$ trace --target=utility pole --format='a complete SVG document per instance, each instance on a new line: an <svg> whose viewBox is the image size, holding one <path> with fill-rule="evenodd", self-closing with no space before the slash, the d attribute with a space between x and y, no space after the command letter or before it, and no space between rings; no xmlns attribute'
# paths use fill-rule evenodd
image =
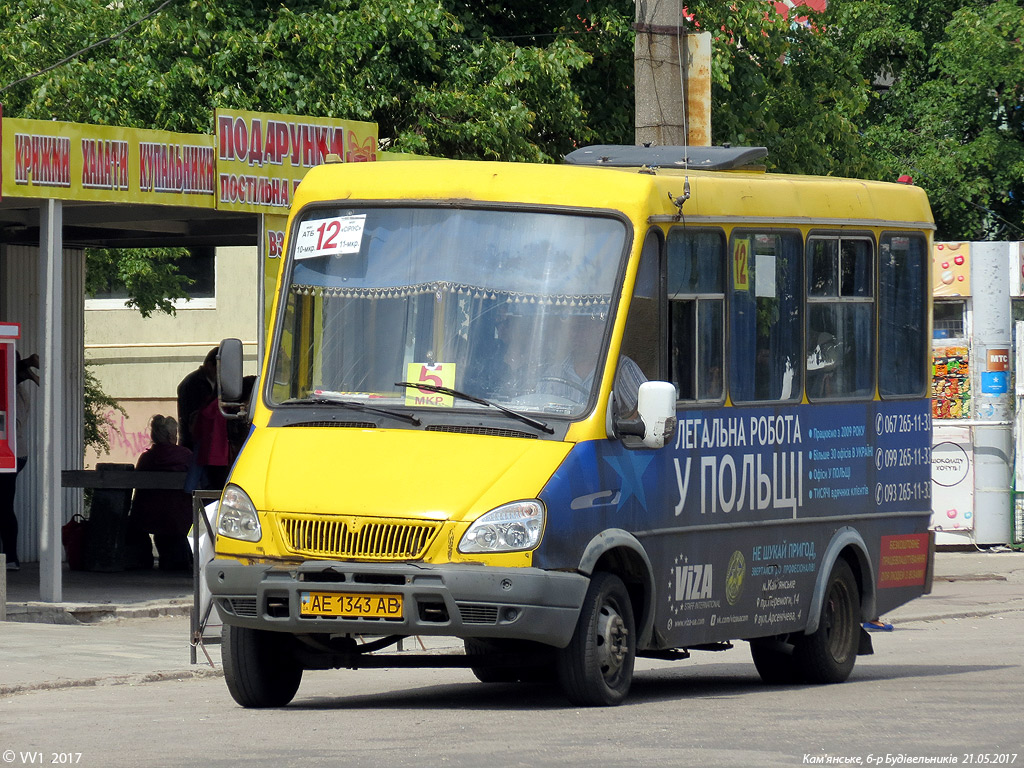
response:
<svg viewBox="0 0 1024 768"><path fill-rule="evenodd" d="M711 35L707 32L692 34L685 32L680 0L636 0L635 79L635 140L638 145L646 143L665 146L695 145L706 146L711 145Z"/></svg>

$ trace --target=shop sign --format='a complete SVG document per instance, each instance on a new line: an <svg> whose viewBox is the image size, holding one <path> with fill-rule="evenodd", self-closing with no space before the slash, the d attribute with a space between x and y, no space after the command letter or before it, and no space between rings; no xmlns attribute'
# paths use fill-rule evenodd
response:
<svg viewBox="0 0 1024 768"><path fill-rule="evenodd" d="M972 460L973 448L970 427L957 427L935 424L933 428L932 471L932 515L930 527L938 531L966 531L973 530L974 469Z"/></svg>
<svg viewBox="0 0 1024 768"><path fill-rule="evenodd" d="M287 213L296 188L308 169L324 162L332 154L341 162L376 161L377 124L328 118L299 117L280 114L216 110L217 181L217 205L218 209L275 214Z"/></svg>
<svg viewBox="0 0 1024 768"><path fill-rule="evenodd" d="M1 191L4 197L45 198L82 201L177 205L212 208L215 204L214 188L216 165L213 137L151 130L60 122L7 118L3 122L3 158Z"/></svg>
<svg viewBox="0 0 1024 768"><path fill-rule="evenodd" d="M970 243L943 242L933 245L933 296L967 296L971 295L970 276Z"/></svg>

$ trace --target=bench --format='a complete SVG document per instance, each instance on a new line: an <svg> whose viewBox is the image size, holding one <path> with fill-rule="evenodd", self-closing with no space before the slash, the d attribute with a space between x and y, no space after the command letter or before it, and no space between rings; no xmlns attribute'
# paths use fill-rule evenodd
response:
<svg viewBox="0 0 1024 768"><path fill-rule="evenodd" d="M143 471L120 469L98 469L94 470L63 470L61 474L62 487L125 490L137 489L184 490L186 476L186 472Z"/></svg>
<svg viewBox="0 0 1024 768"><path fill-rule="evenodd" d="M63 470L61 474L61 486L89 489L93 492L88 524L85 534L83 564L84 570L98 572L117 572L125 570L127 523L134 489L184 491L187 472L138 471L130 464L111 464L98 464L95 470Z"/></svg>
<svg viewBox="0 0 1024 768"><path fill-rule="evenodd" d="M131 501L131 492L135 489L184 490L187 472L137 471L128 464L120 465L100 465L94 470L63 470L61 474L62 486L93 489L94 493L90 524L95 514L99 518L97 526L91 524L88 547L95 547L100 551L86 558L86 570L124 570L124 530ZM201 605L202 562L198 556L194 559L193 578L193 605L190 622L190 659L192 664L197 663L197 648L201 648L212 667L213 663L203 644L220 644L219 636L208 637L204 634L212 612L212 602ZM204 505L219 498L219 491L197 490L193 492L193 528L191 534L193 552L199 553L199 532L204 530L212 540L214 533L203 509ZM97 495L101 503L97 508Z"/></svg>

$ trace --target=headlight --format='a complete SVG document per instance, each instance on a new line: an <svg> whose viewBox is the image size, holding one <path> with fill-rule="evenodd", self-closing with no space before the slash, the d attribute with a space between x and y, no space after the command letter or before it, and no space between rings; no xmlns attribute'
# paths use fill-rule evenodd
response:
<svg viewBox="0 0 1024 768"><path fill-rule="evenodd" d="M261 539L262 533L257 511L246 493L238 487L233 485L228 485L224 492L219 505L217 521L217 534L230 538L255 542Z"/></svg>
<svg viewBox="0 0 1024 768"><path fill-rule="evenodd" d="M526 551L535 548L539 543L543 533L545 520L545 508L541 502L534 500L523 500L504 505L485 514L472 523L462 538L458 547L459 552L466 554L473 553Z"/></svg>

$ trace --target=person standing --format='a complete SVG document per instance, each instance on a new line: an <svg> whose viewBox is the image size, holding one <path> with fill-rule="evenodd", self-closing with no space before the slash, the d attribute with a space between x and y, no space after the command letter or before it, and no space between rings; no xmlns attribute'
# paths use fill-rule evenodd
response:
<svg viewBox="0 0 1024 768"><path fill-rule="evenodd" d="M215 347L208 352L201 366L187 375L177 386L177 401L179 440L180 444L195 452L194 426L197 416L216 396L217 355L219 349Z"/></svg>
<svg viewBox="0 0 1024 768"><path fill-rule="evenodd" d="M16 473L0 473L0 543L7 559L7 570L16 571L21 568L17 550L17 543L19 527L14 508L17 476L24 469L28 459L28 443L27 428L31 402L29 390L29 382L39 385L38 374L33 370L39 367L38 355L34 354L24 360L17 352L16 372L16 395L17 399L16 412Z"/></svg>
<svg viewBox="0 0 1024 768"><path fill-rule="evenodd" d="M228 474L229 449L226 420L219 408L216 383L218 347L208 352L202 365L183 379L177 389L180 444L192 451L193 457L186 482L186 490L190 492L197 489L217 490L223 488Z"/></svg>

